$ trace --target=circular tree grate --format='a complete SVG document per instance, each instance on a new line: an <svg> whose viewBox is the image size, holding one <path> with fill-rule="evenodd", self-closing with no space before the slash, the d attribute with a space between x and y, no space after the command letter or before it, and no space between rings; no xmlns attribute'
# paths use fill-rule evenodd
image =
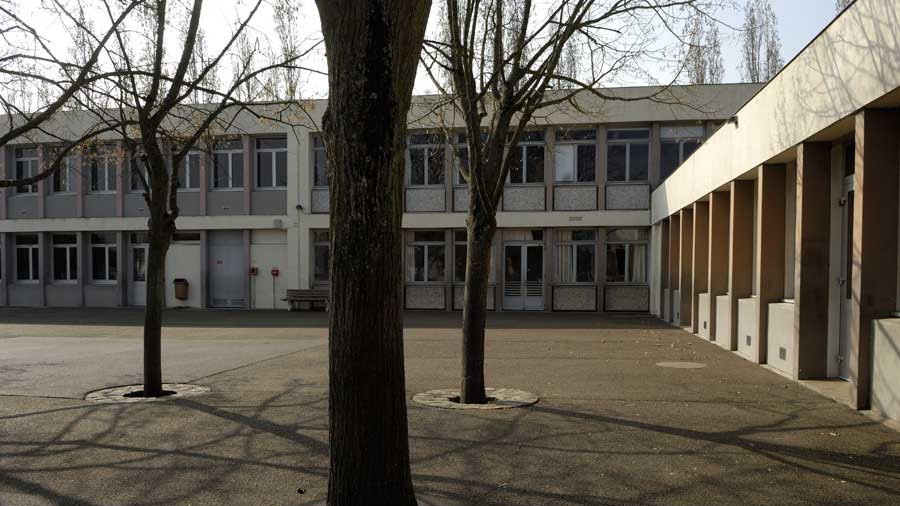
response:
<svg viewBox="0 0 900 506"><path fill-rule="evenodd" d="M432 407L447 409L468 409L481 410L504 409L528 406L538 402L539 397L535 394L521 390L508 388L485 388L486 394L488 398L488 402L484 404L459 404L459 389L447 389L433 390L414 395L412 399L416 403Z"/></svg>
<svg viewBox="0 0 900 506"><path fill-rule="evenodd" d="M159 397L146 397L136 394L142 391L144 385L131 385L114 387L93 391L86 394L84 399L88 401L100 403L129 403L152 402L173 398L179 398L190 397L204 394L210 391L209 387L193 384L167 383L163 385L164 395Z"/></svg>

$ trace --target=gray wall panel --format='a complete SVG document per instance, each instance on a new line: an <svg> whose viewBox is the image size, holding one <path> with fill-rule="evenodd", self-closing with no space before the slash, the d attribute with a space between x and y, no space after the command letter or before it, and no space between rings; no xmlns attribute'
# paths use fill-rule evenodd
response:
<svg viewBox="0 0 900 506"><path fill-rule="evenodd" d="M9 285L9 297L8 306L41 306L41 290L42 288L40 284L14 284Z"/></svg>
<svg viewBox="0 0 900 506"><path fill-rule="evenodd" d="M244 215L244 198L243 191L211 191L207 194L208 204L207 214L211 216L224 215Z"/></svg>
<svg viewBox="0 0 900 506"><path fill-rule="evenodd" d="M77 218L77 196L73 194L59 195L50 194L46 197L45 204L46 218Z"/></svg>
<svg viewBox="0 0 900 506"><path fill-rule="evenodd" d="M78 307L82 305L82 290L80 285L76 284L67 285L59 284L51 284L46 286L46 296L47 306L52 307Z"/></svg>
<svg viewBox="0 0 900 506"><path fill-rule="evenodd" d="M579 185L562 185L554 187L554 210L597 210L597 187L593 184L589 186Z"/></svg>
<svg viewBox="0 0 900 506"><path fill-rule="evenodd" d="M267 190L265 191L254 191L251 195L251 214L256 215L287 215L287 194L286 190Z"/></svg>
<svg viewBox="0 0 900 506"><path fill-rule="evenodd" d="M34 219L38 218L38 204L40 201L37 195L16 195L12 189L8 194L7 203L7 219Z"/></svg>
<svg viewBox="0 0 900 506"><path fill-rule="evenodd" d="M649 209L650 205L650 186L644 182L639 184L610 184L606 186L606 209L611 210L620 210Z"/></svg>
<svg viewBox="0 0 900 506"><path fill-rule="evenodd" d="M84 197L84 209L85 217L116 217L116 194L86 194Z"/></svg>
<svg viewBox="0 0 900 506"><path fill-rule="evenodd" d="M648 285L605 285L604 302L606 311L638 311L640 312L649 311L649 301L650 291Z"/></svg>
<svg viewBox="0 0 900 506"><path fill-rule="evenodd" d="M200 201L200 193L195 191L178 192L177 201L180 215L185 216L201 216Z"/></svg>
<svg viewBox="0 0 900 506"><path fill-rule="evenodd" d="M146 208L146 203L142 194L136 193L128 193L124 195L123 203L124 213L125 217L144 217L148 216L148 212Z"/></svg>
<svg viewBox="0 0 900 506"><path fill-rule="evenodd" d="M84 294L85 298L84 305L88 307L116 307L120 305L120 295L118 286L114 284L110 285L105 285L87 284L84 288Z"/></svg>

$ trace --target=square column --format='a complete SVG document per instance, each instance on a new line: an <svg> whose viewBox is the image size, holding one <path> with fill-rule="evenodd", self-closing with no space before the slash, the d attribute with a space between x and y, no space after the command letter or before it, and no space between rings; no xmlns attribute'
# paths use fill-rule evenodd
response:
<svg viewBox="0 0 900 506"><path fill-rule="evenodd" d="M900 160L898 145L900 138L900 113L895 110L864 110L856 114L855 137L855 162L852 237L852 264L850 338L850 374L852 403L859 409L869 409L872 378L872 323L874 319L886 317L896 310L897 294L898 197L898 167Z"/></svg>
<svg viewBox="0 0 900 506"><path fill-rule="evenodd" d="M703 201L694 202L693 209L693 245L691 295L691 332L696 334L699 330L699 295L708 291L709 217L709 202Z"/></svg>
<svg viewBox="0 0 900 506"><path fill-rule="evenodd" d="M680 304L680 321L676 324L683 326L691 324L692 305L692 273L693 251L693 210L688 208L680 210L680 224L681 230L680 234L679 273L679 295L680 301L675 302Z"/></svg>
<svg viewBox="0 0 900 506"><path fill-rule="evenodd" d="M756 290L758 305L757 323L758 335L752 346L751 357L758 363L767 363L769 303L782 301L784 296L785 272L785 165L764 165L759 168L757 218L757 238L756 242L758 249L756 260L757 283Z"/></svg>
<svg viewBox="0 0 900 506"><path fill-rule="evenodd" d="M680 303L674 299L674 291L679 289L679 275L680 271L679 264L680 244L679 240L680 228L680 216L677 212L669 217L669 239L668 272L669 276L668 283L669 296L666 302L669 308L668 321L674 324L675 304Z"/></svg>
<svg viewBox="0 0 900 506"><path fill-rule="evenodd" d="M709 207L708 264L708 291L710 304L709 315L709 335L711 341L716 341L717 303L716 297L727 294L729 286L729 266L730 192L714 192L710 194Z"/></svg>
<svg viewBox="0 0 900 506"><path fill-rule="evenodd" d="M795 379L827 378L830 241L830 156L831 146L827 143L803 143L797 149L796 188L796 208L794 294L794 369Z"/></svg>
<svg viewBox="0 0 900 506"><path fill-rule="evenodd" d="M717 336L717 340L731 350L737 350L738 328L738 299L750 297L752 290L753 206L754 182L750 180L736 180L731 182L730 201L729 246L729 277L728 292L730 308L730 315L729 336Z"/></svg>
<svg viewBox="0 0 900 506"><path fill-rule="evenodd" d="M660 221L660 278L659 301L659 315L665 320L665 312L666 308L665 303L669 287L669 219L667 218Z"/></svg>

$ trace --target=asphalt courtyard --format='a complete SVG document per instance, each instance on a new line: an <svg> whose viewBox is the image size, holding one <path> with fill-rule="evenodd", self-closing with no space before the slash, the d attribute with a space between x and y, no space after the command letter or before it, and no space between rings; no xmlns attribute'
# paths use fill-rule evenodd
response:
<svg viewBox="0 0 900 506"><path fill-rule="evenodd" d="M420 494L468 505L900 505L900 433L703 340L648 317L510 313L490 316L486 367L488 386L521 388L540 395L540 403L527 408L493 411L440 410L409 403L410 443L414 484ZM171 310L165 315L164 381L198 383L210 388L208 395L138 404L95 404L82 400L87 391L141 381L141 312L136 310L46 310L0 309L0 505L310 505L324 502L327 479L327 327L324 313ZM458 384L459 313L408 313L405 318L407 395ZM706 364L698 369L659 367L657 363L685 361Z"/></svg>

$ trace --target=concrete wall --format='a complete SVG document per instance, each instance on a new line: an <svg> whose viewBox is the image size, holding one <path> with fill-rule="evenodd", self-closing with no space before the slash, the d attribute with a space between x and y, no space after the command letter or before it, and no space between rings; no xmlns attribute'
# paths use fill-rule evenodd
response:
<svg viewBox="0 0 900 506"><path fill-rule="evenodd" d="M755 298L743 298L738 300L737 343L737 350L740 354L749 359L753 359L754 344L758 339L758 300Z"/></svg>
<svg viewBox="0 0 900 506"><path fill-rule="evenodd" d="M165 274L166 278L165 295L165 302L167 307L190 307L197 308L202 307L202 291L201 269L205 260L201 257L201 245L197 243L173 243L170 247L166 260ZM189 286L188 300L175 299L174 280L179 278L187 279Z"/></svg>
<svg viewBox="0 0 900 506"><path fill-rule="evenodd" d="M468 188L464 187L454 187L453 190L453 212L466 212L468 208L469 200L469 192Z"/></svg>
<svg viewBox="0 0 900 506"><path fill-rule="evenodd" d="M259 273L253 281L252 293L252 307L268 309L287 308L287 304L283 300L288 283L286 270L288 251L286 231L281 230L252 230L250 265L258 268ZM273 268L279 269L279 276L273 277L271 272Z"/></svg>
<svg viewBox="0 0 900 506"><path fill-rule="evenodd" d="M605 285L603 298L605 311L614 312L644 312L649 310L649 285Z"/></svg>
<svg viewBox="0 0 900 506"><path fill-rule="evenodd" d="M672 290L672 303L671 323L677 326L681 326L683 319L682 321L681 309L682 305L680 304L681 298L681 289Z"/></svg>
<svg viewBox="0 0 900 506"><path fill-rule="evenodd" d="M607 210L620 210L649 209L650 205L650 185L643 183L636 184L623 183L619 184L607 184L605 192L606 200L605 200Z"/></svg>
<svg viewBox="0 0 900 506"><path fill-rule="evenodd" d="M100 284L91 284L89 281L84 287L84 305L88 307L117 307L121 305L121 295L117 284L102 285ZM120 269L120 283L122 270Z"/></svg>
<svg viewBox="0 0 900 506"><path fill-rule="evenodd" d="M88 194L84 195L84 216L87 218L108 217L112 217L116 216L116 195L107 193L100 193L96 194Z"/></svg>
<svg viewBox="0 0 900 506"><path fill-rule="evenodd" d="M731 341L730 337L731 329L731 307L729 295L720 295L716 297L716 321L715 325L716 329L716 337L715 342L726 349L731 349Z"/></svg>
<svg viewBox="0 0 900 506"><path fill-rule="evenodd" d="M710 299L708 293L702 293L698 295L697 303L698 305L698 334L702 337L709 339L710 335L709 314L710 316Z"/></svg>
<svg viewBox="0 0 900 506"><path fill-rule="evenodd" d="M245 214L244 197L244 192L240 190L219 190L215 191L210 191L207 195L207 204L208 202L207 214L213 216L241 215Z"/></svg>
<svg viewBox="0 0 900 506"><path fill-rule="evenodd" d="M406 285L405 290L405 307L408 309L445 309L445 294L446 290L444 285Z"/></svg>
<svg viewBox="0 0 900 506"><path fill-rule="evenodd" d="M795 373L794 368L795 360L794 329L795 307L794 303L772 303L768 305L769 310L767 330L767 363L793 377Z"/></svg>
<svg viewBox="0 0 900 506"><path fill-rule="evenodd" d="M597 189L596 185L555 185L553 192L554 203L553 210L592 210L597 209Z"/></svg>
<svg viewBox="0 0 900 506"><path fill-rule="evenodd" d="M45 202L45 216L48 218L69 218L76 217L76 211L78 207L77 202L78 196L71 194L51 194L46 197Z"/></svg>
<svg viewBox="0 0 900 506"><path fill-rule="evenodd" d="M597 294L597 289L596 285L584 286L567 285L569 286L552 286L552 306L553 310L564 311L597 311L597 306L596 296Z"/></svg>
<svg viewBox="0 0 900 506"><path fill-rule="evenodd" d="M446 210L446 189L440 185L433 187L411 187L405 188L405 208L407 212L442 212Z"/></svg>
<svg viewBox="0 0 900 506"><path fill-rule="evenodd" d="M521 186L505 186L503 196L503 209L506 211L541 211L545 210L545 186L523 185Z"/></svg>
<svg viewBox="0 0 900 506"><path fill-rule="evenodd" d="M147 205L142 194L136 193L126 193L123 197L123 201L124 215L127 217L144 217L149 216L147 209ZM181 207L183 199L181 195L179 195L179 207Z"/></svg>
<svg viewBox="0 0 900 506"><path fill-rule="evenodd" d="M38 207L40 200L36 194L26 194L16 195L14 188L8 191L6 200L7 206L7 219L13 220L22 219L33 219L38 218Z"/></svg>
<svg viewBox="0 0 900 506"><path fill-rule="evenodd" d="M872 386L872 408L889 418L900 421L900 319L895 318L877 320L873 321L873 357L874 355Z"/></svg>
<svg viewBox="0 0 900 506"><path fill-rule="evenodd" d="M329 192L328 188L313 188L311 192L311 211L315 213L328 213L330 209L329 196Z"/></svg>
<svg viewBox="0 0 900 506"><path fill-rule="evenodd" d="M464 292L464 286L460 285L454 285L453 290L453 310L463 310ZM495 296L497 288L495 284L489 284L487 296L487 310L495 310Z"/></svg>
<svg viewBox="0 0 900 506"><path fill-rule="evenodd" d="M251 214L256 215L282 215L286 214L286 190L274 189L270 190L259 190L251 192Z"/></svg>

